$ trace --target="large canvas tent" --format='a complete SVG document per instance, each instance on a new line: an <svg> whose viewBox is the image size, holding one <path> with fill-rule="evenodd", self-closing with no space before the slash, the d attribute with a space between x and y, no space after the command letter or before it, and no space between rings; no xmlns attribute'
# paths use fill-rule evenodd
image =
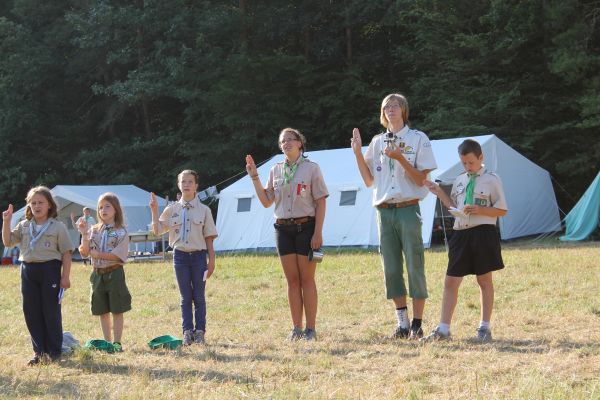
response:
<svg viewBox="0 0 600 400"><path fill-rule="evenodd" d="M151 212L149 207L150 193L133 185L96 185L92 186L58 185L50 190L58 206L58 219L67 226L73 245L77 244L79 240L79 234L73 227L70 220L70 213L81 216L83 207L88 207L94 211L92 215L97 219L95 212L99 195L110 191L118 196L125 215L127 229L130 234L136 232L146 232L151 221ZM24 217L25 207L13 213L12 228ZM157 196L158 204L164 208L165 200Z"/></svg>
<svg viewBox="0 0 600 400"><path fill-rule="evenodd" d="M503 181L510 212L499 221L502 240L560 230L560 217L549 173L526 158L494 135L472 137L481 144L484 154L484 162L488 170L497 172ZM375 211L372 205L372 190L366 187L362 181L351 148L314 151L307 153L309 159L319 164L330 193L327 203L327 209L323 237L325 246L378 246L378 241ZM215 248L220 251L274 248L273 208L264 209L256 197L250 177L245 176L221 191L217 219L218 238L215 242ZM431 174L431 178L439 180L445 185L450 185L463 170L457 152L457 147L465 138L432 140L432 147L438 166ZM430 194L420 202L423 225L421 230L425 247L430 246L436 207L436 197ZM270 159L257 169L264 185L272 165L283 160L283 154Z"/></svg>
<svg viewBox="0 0 600 400"><path fill-rule="evenodd" d="M573 209L569 212L565 218L566 230L565 235L560 237L560 240L567 241L577 241L586 239L600 226L600 171L594 180Z"/></svg>

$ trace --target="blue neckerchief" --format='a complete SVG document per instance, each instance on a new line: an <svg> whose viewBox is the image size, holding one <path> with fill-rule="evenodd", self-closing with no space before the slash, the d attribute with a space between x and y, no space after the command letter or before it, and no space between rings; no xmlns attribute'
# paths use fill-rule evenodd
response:
<svg viewBox="0 0 600 400"><path fill-rule="evenodd" d="M32 218L32 220L30 220L29 230L31 238L29 245L30 250L33 250L34 247L37 242L48 228L50 226L51 222L50 220L47 221L36 235L34 235L34 226L35 222Z"/></svg>
<svg viewBox="0 0 600 400"><path fill-rule="evenodd" d="M100 250L102 253L106 253L107 251L108 234L109 232L113 227L113 225L109 225L105 224L102 228L101 239L100 246Z"/></svg>

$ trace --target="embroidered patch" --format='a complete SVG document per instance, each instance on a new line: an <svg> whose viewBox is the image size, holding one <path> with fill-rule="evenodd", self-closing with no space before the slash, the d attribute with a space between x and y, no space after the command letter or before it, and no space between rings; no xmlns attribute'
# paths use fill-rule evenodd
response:
<svg viewBox="0 0 600 400"><path fill-rule="evenodd" d="M405 142L399 142L398 146L400 149L404 149L405 147Z"/></svg>
<svg viewBox="0 0 600 400"><path fill-rule="evenodd" d="M381 166L377 166L376 170L379 172L383 169L382 168Z"/></svg>
<svg viewBox="0 0 600 400"><path fill-rule="evenodd" d="M44 247L49 248L51 247L51 243L48 241L47 241L44 243Z"/></svg>
<svg viewBox="0 0 600 400"><path fill-rule="evenodd" d="M480 206L487 206L488 201L485 199L475 198L474 200L474 204Z"/></svg>
<svg viewBox="0 0 600 400"><path fill-rule="evenodd" d="M413 148L410 146L406 146L404 149L404 154L413 154L415 153Z"/></svg>
<svg viewBox="0 0 600 400"><path fill-rule="evenodd" d="M180 215L176 212L171 216L174 218L179 216Z"/></svg>
<svg viewBox="0 0 600 400"><path fill-rule="evenodd" d="M177 234L181 231L179 229L175 229L175 233Z"/></svg>
<svg viewBox="0 0 600 400"><path fill-rule="evenodd" d="M424 143L423 142L423 147L426 148L427 148L431 147L431 143L428 141Z"/></svg>

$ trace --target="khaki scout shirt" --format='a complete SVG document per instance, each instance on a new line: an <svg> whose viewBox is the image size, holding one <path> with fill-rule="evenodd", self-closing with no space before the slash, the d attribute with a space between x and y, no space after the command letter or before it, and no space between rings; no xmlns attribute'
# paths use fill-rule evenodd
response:
<svg viewBox="0 0 600 400"><path fill-rule="evenodd" d="M64 253L74 251L74 246L70 239L66 226L61 222L53 218L48 219L50 225L35 244L33 249L30 248L31 237L30 232L30 224L35 224L35 220L24 220L19 222L11 232L10 239L11 243L9 247L19 245L21 252L19 260L25 262L43 262L51 260L61 260Z"/></svg>
<svg viewBox="0 0 600 400"><path fill-rule="evenodd" d="M127 262L129 251L129 237L125 228L108 227L107 241L103 250L101 246L102 242L102 235L105 225L103 227L98 230L94 227L91 228L89 232L90 236L90 249L94 249L100 252L106 252L116 255L121 261L108 260L102 259L92 259L92 265L96 268L104 268L115 265L122 265Z"/></svg>
<svg viewBox="0 0 600 400"><path fill-rule="evenodd" d="M496 174L486 171L483 167L477 172L478 176L476 179L473 194L474 205L488 207L492 207L503 210L508 210L501 180ZM470 215L466 218L456 217L453 229L458 230L472 228L484 224L496 225L497 217L492 217L481 215ZM457 177L453 185L451 192L451 198L459 209L463 208L466 195L466 187L469 181L468 174L465 172Z"/></svg>
<svg viewBox="0 0 600 400"><path fill-rule="evenodd" d="M187 218L189 222L190 230L185 244L181 239L181 232L183 224L183 209L186 202L182 199L172 204L168 205L159 218L159 234L169 231L169 245L174 249L185 251L195 251L207 249L205 238L210 237L217 238L217 232L210 208L202 204L196 196L190 203L190 207L187 212Z"/></svg>
<svg viewBox="0 0 600 400"><path fill-rule="evenodd" d="M281 219L298 218L308 216L315 216L316 212L316 205L315 200L329 196L319 165L306 159L298 160L300 163L291 181L286 185L284 185L284 162L277 163L271 169L266 190L267 197L275 202L275 218Z"/></svg>
<svg viewBox="0 0 600 400"><path fill-rule="evenodd" d="M405 170L398 161L387 157L384 153L386 145L384 140L386 132L373 137L364 157L367 165L374 179L374 187L372 201L374 206L387 202L402 202L417 199L421 200L429 193L427 188L416 184L407 176ZM412 166L421 171L437 169L437 166L429 140L425 133L405 127L395 134L394 144L401 149L403 155ZM389 167L391 161L393 168Z"/></svg>

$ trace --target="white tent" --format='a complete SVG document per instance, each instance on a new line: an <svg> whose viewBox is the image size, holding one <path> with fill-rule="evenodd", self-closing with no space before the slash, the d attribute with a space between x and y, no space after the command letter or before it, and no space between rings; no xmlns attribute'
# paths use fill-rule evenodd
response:
<svg viewBox="0 0 600 400"><path fill-rule="evenodd" d="M486 168L497 173L502 179L509 209L508 213L499 223L502 240L561 230L559 213L549 173L520 154L494 135L470 137L479 142L483 149ZM375 246L379 244L375 213L372 203L372 190L365 187L357 168L354 156L350 148L315 151L307 153L309 159L319 164L330 193L328 200L323 236L325 246ZM274 248L273 208L264 209L257 198L250 178L246 176L221 191L217 219L218 238L215 242L215 250L224 251L269 248ZM438 166L431 174L431 179L441 180L443 185L451 185L456 177L464 171L457 152L458 146L465 138L432 140L432 147ZM420 204L423 222L422 235L425 248L430 246L437 199L430 193ZM264 185L272 166L284 158L281 153L257 168Z"/></svg>
<svg viewBox="0 0 600 400"><path fill-rule="evenodd" d="M81 216L83 207L88 207L93 210L92 216L97 219L95 212L99 196L104 193L109 192L116 194L120 201L125 217L127 229L130 234L137 232L148 232L148 226L151 222L151 212L149 207L150 193L133 185L102 185L92 186L58 185L50 190L58 206L58 219L67 226L73 244L77 244L79 240L79 234L72 224L70 218L70 213ZM11 228L15 226L24 216L25 206L14 213ZM159 207L164 208L165 200L157 196Z"/></svg>

